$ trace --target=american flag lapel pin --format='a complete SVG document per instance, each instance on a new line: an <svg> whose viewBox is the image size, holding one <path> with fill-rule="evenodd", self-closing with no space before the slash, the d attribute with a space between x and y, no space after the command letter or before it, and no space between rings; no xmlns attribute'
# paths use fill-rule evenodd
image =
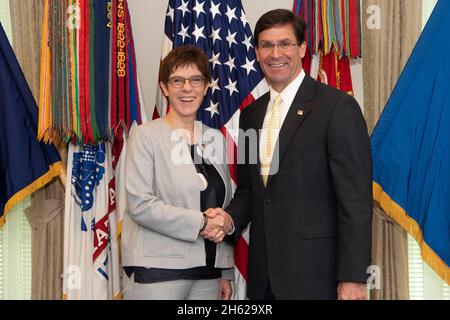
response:
<svg viewBox="0 0 450 320"><path fill-rule="evenodd" d="M297 114L299 116L303 116L304 115L304 111L302 109L298 109Z"/></svg>

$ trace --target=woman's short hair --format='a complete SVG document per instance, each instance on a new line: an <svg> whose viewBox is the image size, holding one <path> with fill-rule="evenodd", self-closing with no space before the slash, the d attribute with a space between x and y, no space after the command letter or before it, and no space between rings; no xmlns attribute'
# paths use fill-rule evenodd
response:
<svg viewBox="0 0 450 320"><path fill-rule="evenodd" d="M171 74L176 70L181 67L186 67L190 65L195 65L199 70L208 83L211 82L211 75L209 67L209 61L207 55L200 49L196 47L189 45L178 47L170 52L163 60L160 67L159 76L159 80L165 83L167 83Z"/></svg>

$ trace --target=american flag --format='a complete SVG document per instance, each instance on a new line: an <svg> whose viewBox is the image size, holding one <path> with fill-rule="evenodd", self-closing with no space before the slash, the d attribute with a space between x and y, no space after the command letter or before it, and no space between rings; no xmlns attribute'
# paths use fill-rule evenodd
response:
<svg viewBox="0 0 450 320"><path fill-rule="evenodd" d="M228 153L236 156L237 133L240 111L268 90L268 86L256 60L255 47L252 32L240 0L206 0L202 1L182 0L170 0L168 6L165 22L165 33L163 42L162 59L174 48L187 44L194 45L202 49L209 56L212 75L212 82L209 90L198 113L198 119L209 126L221 130L228 140L228 148L235 148ZM236 265L234 299L246 299L246 292L248 232L242 236L235 248L235 261ZM164 115L167 111L167 104L160 89L157 94L157 103L154 114L155 118ZM230 169L232 178L236 183L235 166L236 161L231 161Z"/></svg>

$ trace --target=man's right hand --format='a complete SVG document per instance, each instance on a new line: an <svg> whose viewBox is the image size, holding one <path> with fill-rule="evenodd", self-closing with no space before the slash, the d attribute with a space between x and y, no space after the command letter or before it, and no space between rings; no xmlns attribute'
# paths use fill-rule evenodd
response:
<svg viewBox="0 0 450 320"><path fill-rule="evenodd" d="M222 242L225 235L229 234L233 227L233 222L231 216L221 208L211 208L204 212L208 218L208 222L205 230L200 233L201 236L216 243Z"/></svg>

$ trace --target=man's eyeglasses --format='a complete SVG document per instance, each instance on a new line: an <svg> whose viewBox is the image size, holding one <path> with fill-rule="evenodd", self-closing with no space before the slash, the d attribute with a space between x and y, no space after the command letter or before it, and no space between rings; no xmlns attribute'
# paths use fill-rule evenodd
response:
<svg viewBox="0 0 450 320"><path fill-rule="evenodd" d="M295 46L299 46L298 45L297 43L293 43L289 41L283 41L277 44L274 44L270 42L261 42L258 46L261 50L269 52L270 51L272 51L276 46L280 50L286 51Z"/></svg>
<svg viewBox="0 0 450 320"><path fill-rule="evenodd" d="M180 77L176 76L177 77L172 77L168 79L168 83L175 88L182 88L187 80L193 88L194 87L199 87L203 85L206 79L202 76L193 76L189 78Z"/></svg>

